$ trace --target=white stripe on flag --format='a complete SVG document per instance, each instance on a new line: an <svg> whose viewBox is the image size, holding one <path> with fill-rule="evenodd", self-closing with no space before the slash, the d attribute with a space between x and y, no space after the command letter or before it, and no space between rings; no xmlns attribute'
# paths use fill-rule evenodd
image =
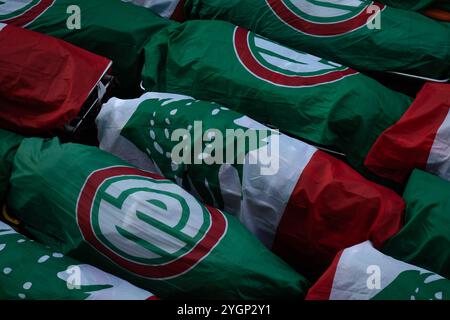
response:
<svg viewBox="0 0 450 320"><path fill-rule="evenodd" d="M438 131L431 150L427 163L427 171L441 177L442 178L450 181L450 111L449 111L444 121L440 127Z"/></svg>
<svg viewBox="0 0 450 320"><path fill-rule="evenodd" d="M310 161L317 149L307 144L284 135L279 135L279 150L275 157L278 157L278 166L279 170L273 175L261 175L260 166L250 165L244 165L243 172L242 193L242 200L239 217L242 223L265 245L271 249L280 222L283 216L292 194L303 171Z"/></svg>
<svg viewBox="0 0 450 320"><path fill-rule="evenodd" d="M122 129L126 124L139 106L141 102L152 97L150 93L146 93L141 98L130 100L123 100L116 98L112 98L102 106L101 110L97 117L96 122L98 130L98 139L100 143L100 149L104 150L117 156L123 160L133 164L144 170L156 173L161 174L144 153L120 134Z"/></svg>
<svg viewBox="0 0 450 320"><path fill-rule="evenodd" d="M400 273L410 270L416 270L422 273L429 273L429 271L403 262L383 254L374 248L369 240L368 241L344 250L339 261L333 281L333 285L330 296L330 300L368 300L374 297L396 279ZM369 288L368 283L370 275L370 267L374 267L379 268L381 288ZM437 279L443 279L439 275Z"/></svg>
<svg viewBox="0 0 450 320"><path fill-rule="evenodd" d="M0 31L4 30L2 29L5 28L7 25L3 23L0 23Z"/></svg>
<svg viewBox="0 0 450 320"><path fill-rule="evenodd" d="M134 4L135 5L140 6L151 9L154 12L162 17L166 18L170 18L174 12L180 0L121 0L125 2L130 2Z"/></svg>

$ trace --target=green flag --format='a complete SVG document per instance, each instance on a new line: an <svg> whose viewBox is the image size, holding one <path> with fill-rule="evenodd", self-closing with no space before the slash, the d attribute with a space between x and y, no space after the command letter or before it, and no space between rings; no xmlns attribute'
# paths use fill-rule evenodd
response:
<svg viewBox="0 0 450 320"><path fill-rule="evenodd" d="M178 25L174 25L163 30L150 38L145 48L146 61L143 73L143 85L149 91L165 92L185 94L203 100L215 101L265 124L272 125L289 134L345 153L352 164L359 167L376 138L388 127L398 120L411 103L411 98L385 88L377 82L344 66L298 51L293 50L266 39L246 30L223 21L191 21Z"/></svg>
<svg viewBox="0 0 450 320"><path fill-rule="evenodd" d="M12 162L13 158L18 147L23 139L23 137L14 133L0 129L0 207L2 204L8 188L10 174L11 176Z"/></svg>
<svg viewBox="0 0 450 320"><path fill-rule="evenodd" d="M185 6L186 14L189 19L214 19L225 20L297 50L301 50L359 70L392 71L441 80L450 79L450 30L441 24L418 13L389 7L369 0L330 0L326 1L302 0L187 0Z"/></svg>
<svg viewBox="0 0 450 320"><path fill-rule="evenodd" d="M303 297L307 284L306 280L264 247L234 218L216 209L204 206L177 185L154 174L131 167L115 157L96 148L74 144L62 144L56 139L46 141L32 137L23 141L15 156L10 191L7 203L10 212L21 220L26 230L40 241L63 253L84 261L122 278L163 298L246 299L283 298L297 299Z"/></svg>
<svg viewBox="0 0 450 320"><path fill-rule="evenodd" d="M387 254L401 260L430 270L450 279L450 204L449 200L450 188L450 182L420 170L414 170L410 178L403 196L407 205L405 216L405 225L402 230L385 244L382 249L383 253Z"/></svg>

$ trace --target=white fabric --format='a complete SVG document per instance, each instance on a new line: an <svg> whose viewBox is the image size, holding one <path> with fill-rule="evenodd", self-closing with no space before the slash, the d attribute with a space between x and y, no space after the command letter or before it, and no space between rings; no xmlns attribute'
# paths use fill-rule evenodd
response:
<svg viewBox="0 0 450 320"><path fill-rule="evenodd" d="M79 285L84 286L90 286L109 285L112 287L86 293L89 295L86 300L146 300L154 295L129 283L113 275L104 272L90 265L84 264L79 265L73 266L67 271L62 271L57 273L57 277L62 280L67 282L72 275L73 270L79 270L80 276L80 281Z"/></svg>
<svg viewBox="0 0 450 320"><path fill-rule="evenodd" d="M429 271L403 262L383 254L375 249L372 245L370 241L368 241L344 250L338 263L329 300L368 300L374 297L396 279L400 273L410 270L416 270L422 273L430 273ZM379 267L381 279L381 285L380 289L370 289L367 283L370 276L367 268L371 266ZM444 279L437 275L433 275L433 280L440 279Z"/></svg>
<svg viewBox="0 0 450 320"><path fill-rule="evenodd" d="M438 131L430 153L427 163L427 171L434 174L439 176L442 178L450 181L450 110L444 121L440 127Z"/></svg>
<svg viewBox="0 0 450 320"><path fill-rule="evenodd" d="M280 221L294 189L304 169L317 149L302 142L284 135L276 136L280 139L269 136L267 145L259 150L255 150L247 154L245 163L251 163L250 158L258 160L257 165L244 165L242 186L235 167L225 164L220 168L219 172L224 209L228 213L236 215L250 231L258 237L267 247L271 248ZM114 98L104 105L96 121L99 133L100 148L116 155L133 165L148 170L162 174L147 154L143 153L129 141L119 134L122 129L142 102L148 99L170 99L162 103L167 107L173 102L194 98L180 95L161 93L146 93L141 98L127 101ZM261 168L267 168L267 163L262 156L268 154L267 150L277 142L279 149L278 158L277 156L279 170L273 175L261 175ZM245 116L236 120L236 124L246 128L271 130L261 124Z"/></svg>
<svg viewBox="0 0 450 320"><path fill-rule="evenodd" d="M100 143L100 148L117 156L125 161L145 170L158 174L162 174L146 154L139 150L136 146L120 135L121 131L136 110L140 103L154 96L148 96L151 94L144 94L143 96L137 99L129 100L123 100L115 98L111 98L106 104L104 104L96 120L96 124L98 129L98 139Z"/></svg>
<svg viewBox="0 0 450 320"><path fill-rule="evenodd" d="M338 17L352 12L353 9L359 7L364 3L360 1L355 0L347 1L338 0L330 1L320 1L326 3L331 3L337 5L341 5L341 8L335 8L324 5L319 5L311 2L307 0L289 0L293 5L301 11L308 15L323 18L327 18Z"/></svg>
<svg viewBox="0 0 450 320"><path fill-rule="evenodd" d="M145 7L150 9L157 14L165 18L170 18L174 12L180 0L121 0L124 2L129 2L138 6L140 6Z"/></svg>
<svg viewBox="0 0 450 320"><path fill-rule="evenodd" d="M3 4L0 4L0 13L1 15L5 15L13 13L17 11L21 10L32 3L34 1L32 0L2 0Z"/></svg>

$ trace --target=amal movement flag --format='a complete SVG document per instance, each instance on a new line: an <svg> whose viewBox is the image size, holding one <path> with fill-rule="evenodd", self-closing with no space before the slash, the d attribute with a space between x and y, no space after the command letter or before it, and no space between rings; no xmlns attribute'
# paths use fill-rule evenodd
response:
<svg viewBox="0 0 450 320"><path fill-rule="evenodd" d="M0 221L0 299L11 300L20 299L43 300L150 300L156 298L149 292L138 288L123 280L102 271L90 265L85 264L65 256L19 234L9 226Z"/></svg>
<svg viewBox="0 0 450 320"><path fill-rule="evenodd" d="M422 169L439 176L450 181L450 84L427 83L418 94L414 102L404 115L392 126L383 132L372 147L365 161L366 167L376 174L399 183L405 183L414 168Z"/></svg>
<svg viewBox="0 0 450 320"><path fill-rule="evenodd" d="M13 26L0 23L0 127L25 134L36 134L47 133L53 130L61 128L76 117L90 94L96 89L99 82L111 66L111 61L74 46L58 39Z"/></svg>
<svg viewBox="0 0 450 320"><path fill-rule="evenodd" d="M369 241L346 249L339 253L328 270L309 291L306 299L313 300L450 300L450 281L435 273L400 261L385 255L373 248Z"/></svg>
<svg viewBox="0 0 450 320"><path fill-rule="evenodd" d="M25 230L39 241L62 253L111 273L163 298L258 299L280 298L291 299L301 299L305 294L309 282L268 250L233 217L214 208L205 206L176 184L155 174L140 170L97 148L74 144L61 144L58 139L45 140L37 138L23 139L14 157L7 203L8 212L20 220Z"/></svg>
<svg viewBox="0 0 450 320"><path fill-rule="evenodd" d="M337 252L352 245L370 239L379 247L399 230L403 219L404 204L401 198L393 192L366 180L344 163L300 141L278 133L245 116L214 103L201 101L185 96L161 93L146 93L140 99L128 100L112 99L104 105L96 121L99 133L100 147L143 169L154 171L172 180L206 203L235 215L260 240L302 274L309 277L318 277L329 265Z"/></svg>
<svg viewBox="0 0 450 320"><path fill-rule="evenodd" d="M291 135L343 152L354 166L361 167L364 159L371 146L382 132L397 121L411 104L411 98L388 89L377 82L347 67L298 51L287 48L244 29L222 21L190 21L179 25L172 25L151 37L145 47L146 62L143 71L143 85L148 91L181 93L200 99L218 102L236 111L251 117L264 124L274 126Z"/></svg>
<svg viewBox="0 0 450 320"><path fill-rule="evenodd" d="M330 0L324 1L304 0L185 0L186 18L191 19L213 19L224 20L252 31L293 49L301 50L359 70L392 71L441 80L448 80L450 76L450 29L442 24L418 13L394 8L369 0ZM418 5L418 1L396 1Z"/></svg>
<svg viewBox="0 0 450 320"><path fill-rule="evenodd" d="M120 0L0 0L0 22L23 27L59 38L90 51L108 58L114 62L113 72L119 83L119 88L122 95L130 96L139 91L140 75L143 64L142 50L145 43L153 34L161 28L171 23L167 20L159 17L149 10L145 10Z"/></svg>
<svg viewBox="0 0 450 320"><path fill-rule="evenodd" d="M450 204L449 200L450 188L450 182L444 180L440 178L419 170L415 170L410 178L403 196L407 205L405 216L405 224L398 234L389 240L381 249L384 253L406 262L419 266L440 274L450 279Z"/></svg>

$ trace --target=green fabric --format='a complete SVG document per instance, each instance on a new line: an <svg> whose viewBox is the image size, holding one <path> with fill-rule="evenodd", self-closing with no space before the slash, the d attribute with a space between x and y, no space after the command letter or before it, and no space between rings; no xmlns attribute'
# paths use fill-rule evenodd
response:
<svg viewBox="0 0 450 320"><path fill-rule="evenodd" d="M436 280L436 274L432 273L426 273L416 270L409 270L401 273L399 275L396 279L384 288L376 296L371 299L374 300L437 300L450 300L450 281L446 279L442 278Z"/></svg>
<svg viewBox="0 0 450 320"><path fill-rule="evenodd" d="M393 7L408 10L419 10L424 8L428 6L433 3L437 2L439 1L433 0L379 0L379 2Z"/></svg>
<svg viewBox="0 0 450 320"><path fill-rule="evenodd" d="M281 86L261 79L249 72L238 59L233 43L233 35L236 27L229 23L220 21L190 21L177 26L173 26L163 30L151 38L145 48L146 61L143 73L143 84L148 91L167 92L185 94L203 100L215 101L265 124L272 125L291 135L344 152L355 167L362 168L363 160L371 146L381 133L399 119L412 102L410 98L385 88L377 82L361 74L353 74L331 82L320 83L310 86ZM331 73L349 71L344 67L337 65ZM286 70L286 74L303 78L307 73L292 74ZM250 32L250 41L262 40ZM319 58L321 65L329 66L330 62ZM277 46L277 51L283 48L271 42L269 46ZM266 51L262 53L273 54L278 59L277 53ZM293 52L301 57L306 57L302 52ZM275 66L267 66L278 72ZM310 61L312 56L306 55Z"/></svg>
<svg viewBox="0 0 450 320"><path fill-rule="evenodd" d="M439 79L448 79L450 75L450 30L439 23L415 12L386 7L381 13L380 20L380 29L369 29L364 22L370 18L365 18L361 27L329 36L319 36L299 31L279 18L265 0L187 0L185 7L187 16L191 19L213 19L224 20L248 29L294 49L301 50L344 65L352 67L358 70L393 71ZM322 29L325 23L341 23L353 17L370 5L373 1L363 0L359 7L353 8L354 12L334 19L327 19L318 17L304 16L305 20L314 21ZM301 11L295 8L291 0L282 0L296 15L301 15ZM336 7L336 4L308 0L313 5ZM302 31L317 28L313 26L302 27ZM352 7L344 6L340 9L347 9ZM337 28L330 25L330 30Z"/></svg>
<svg viewBox="0 0 450 320"><path fill-rule="evenodd" d="M118 93L122 96L133 96L140 91L140 74L143 64L142 50L145 43L155 32L172 22L159 17L150 10L117 0L79 0L75 1L67 0L56 0L54 4L37 19L25 27L29 29L57 37L95 53L107 57L113 61L113 72L119 82ZM68 7L75 4L80 7L81 13L81 29L70 30L67 26L67 21L70 16L67 12Z"/></svg>
<svg viewBox="0 0 450 320"><path fill-rule="evenodd" d="M123 182L123 176L111 178L97 188L91 184L87 184L85 189L96 194L88 199L93 203L89 210L89 220L77 220L77 202L84 185L94 171L117 166L128 166L121 160L94 147L72 144L62 144L56 139L47 141L33 138L24 141L16 154L7 205L13 214L22 221L27 231L40 241L62 252L101 268L153 293L162 298L243 299L284 298L297 299L303 297L306 291L307 281L264 247L235 218L224 214L227 225L222 237L197 264L183 273L167 278L144 277L112 262L84 240L87 235L81 231L88 226L102 242L111 244L111 237L117 237L120 232L121 245L133 244L130 250L121 251L115 247L108 247L117 255L124 256L134 263L142 263L146 266L180 260L180 251L173 253L159 248L175 241L156 235L153 241L160 241L161 246L155 247L142 239L152 236L154 229L145 229L145 225L159 226L167 235L184 242L191 247L199 243L197 238L179 237L182 219L174 228L140 217L140 224L131 224L132 209L142 204L135 192L148 192L153 196L160 194L167 195L183 204L200 207L205 223L210 223L212 231L212 215L192 197L183 194L182 189L170 181L139 177L139 181L145 183L158 183L164 190L143 188L125 189L126 200L131 199L131 209L122 212L121 201L125 201L123 197L113 198L105 191L112 183ZM134 255L137 246L158 254L162 257L144 260ZM171 202L147 200L154 206L167 210L172 216L178 207L171 207ZM107 217L103 224L112 222L116 227L105 233L97 224L100 213ZM135 238L135 234L127 235L126 229L131 225L141 230L141 238ZM99 210L104 198L117 209ZM187 213L183 210L183 219L192 215L188 207ZM89 205L81 200L79 209ZM203 225L198 234L204 233ZM165 270L161 265L158 270Z"/></svg>
<svg viewBox="0 0 450 320"><path fill-rule="evenodd" d="M117 281L107 282L118 278L106 277L104 273L97 269L89 268L77 261L52 250L17 233L4 223L0 222L0 299L17 300L21 299L42 300L82 300L95 297L97 292L105 290L112 294L120 293L120 288L115 291L115 285ZM71 280L70 275L80 270L80 283ZM87 279L96 281L98 283L87 284ZM115 296L110 294L109 299ZM98 276L92 279L94 275Z"/></svg>
<svg viewBox="0 0 450 320"><path fill-rule="evenodd" d="M13 159L16 151L18 147L23 139L23 137L14 133L0 129L0 208L2 204L8 188L9 180L11 173Z"/></svg>
<svg viewBox="0 0 450 320"><path fill-rule="evenodd" d="M225 204L222 194L223 181L220 181L221 171L227 172L231 176L233 172L238 177L238 181L242 184L243 163L237 159L244 159L249 152L267 145L262 139L267 138L270 133L263 138L257 129L252 132L259 137L258 141L253 147L244 141L244 148L233 153L232 162L227 157L227 149L236 150L238 138L227 138L227 130L239 130L246 131L250 128L245 127L245 122L252 122L247 117L214 103L186 98L179 101L152 99L147 100L141 103L120 133L135 145L143 152L148 154L166 178L179 183L186 190L194 194L198 194L204 202L218 208L224 209ZM217 148L209 146L216 138L201 141L200 154L196 153L196 138L207 137L208 133L214 132L224 137L224 141L216 144ZM171 136L176 130L189 128L190 135L189 144L180 144L181 141L172 141ZM222 152L223 158L216 163L208 163L208 165L196 165L199 156L204 153L213 155L212 162L218 151ZM182 164L174 164L168 156L173 150L176 155L180 154L187 160ZM190 153L176 152L176 146L185 150L185 146L189 146ZM238 205L241 197L240 191L233 203L229 201L228 205ZM166 119L170 119L170 125L165 124ZM152 136L158 137L158 142L153 140ZM201 126L195 123L201 121ZM232 188L228 184L226 188ZM175 110L176 114L171 115Z"/></svg>
<svg viewBox="0 0 450 320"><path fill-rule="evenodd" d="M450 189L450 182L425 172L415 169L409 181L403 196L407 205L405 217L405 225L400 232L386 243L382 250L386 254L411 264L416 265L437 273L447 278L450 278L450 203L449 199Z"/></svg>

